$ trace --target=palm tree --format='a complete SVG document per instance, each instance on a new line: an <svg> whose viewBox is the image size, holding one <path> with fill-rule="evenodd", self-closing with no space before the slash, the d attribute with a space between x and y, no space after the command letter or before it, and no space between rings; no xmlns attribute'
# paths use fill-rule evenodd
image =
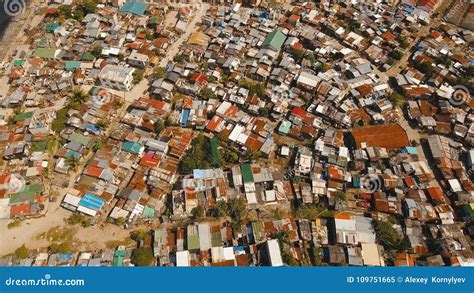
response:
<svg viewBox="0 0 474 293"><path fill-rule="evenodd" d="M75 156L69 156L67 157L66 158L66 163L69 167L70 168L74 171L77 169L79 161L79 159L74 157Z"/></svg>
<svg viewBox="0 0 474 293"><path fill-rule="evenodd" d="M72 101L75 102L79 103L83 103L87 101L89 97L89 95L82 90L78 89L75 89L73 92L72 97Z"/></svg>

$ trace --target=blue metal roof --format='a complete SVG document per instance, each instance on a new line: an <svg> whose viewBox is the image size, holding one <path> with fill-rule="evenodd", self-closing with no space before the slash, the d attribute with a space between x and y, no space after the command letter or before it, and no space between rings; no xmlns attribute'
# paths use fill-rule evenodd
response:
<svg viewBox="0 0 474 293"><path fill-rule="evenodd" d="M100 210L103 205L105 201L103 199L89 193L86 193L80 201L79 204L85 207L95 210Z"/></svg>
<svg viewBox="0 0 474 293"><path fill-rule="evenodd" d="M137 15L144 15L145 12L148 6L148 4L147 3L139 2L127 2L129 3L125 3L120 10L122 12L129 13Z"/></svg>
<svg viewBox="0 0 474 293"><path fill-rule="evenodd" d="M181 123L182 126L185 127L187 123L187 121L189 117L190 110L188 109L183 109L180 123Z"/></svg>

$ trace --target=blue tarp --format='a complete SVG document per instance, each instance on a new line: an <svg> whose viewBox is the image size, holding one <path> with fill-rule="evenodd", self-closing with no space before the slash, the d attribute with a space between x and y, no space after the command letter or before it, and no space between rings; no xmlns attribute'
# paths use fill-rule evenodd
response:
<svg viewBox="0 0 474 293"><path fill-rule="evenodd" d="M86 130L92 132L94 134L99 134L101 128L96 126L96 125L89 123L88 122L85 126Z"/></svg>
<svg viewBox="0 0 474 293"><path fill-rule="evenodd" d="M89 193L86 193L80 201L79 204L83 206L94 210L98 210L101 208L105 201L103 199Z"/></svg>

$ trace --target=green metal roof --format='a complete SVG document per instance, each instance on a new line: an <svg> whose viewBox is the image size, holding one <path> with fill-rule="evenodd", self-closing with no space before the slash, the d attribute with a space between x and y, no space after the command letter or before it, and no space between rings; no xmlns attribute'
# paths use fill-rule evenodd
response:
<svg viewBox="0 0 474 293"><path fill-rule="evenodd" d="M43 190L43 186L39 184L32 184L30 185L25 185L24 190L24 191L29 192L42 192Z"/></svg>
<svg viewBox="0 0 474 293"><path fill-rule="evenodd" d="M219 165L220 161L220 159L218 149L218 139L215 137L211 139L210 142L211 147L213 156L213 162L215 165Z"/></svg>
<svg viewBox="0 0 474 293"><path fill-rule="evenodd" d="M272 49L276 51L280 50L286 39L285 35L282 31L277 29L267 35L262 45L262 47L266 47Z"/></svg>
<svg viewBox="0 0 474 293"><path fill-rule="evenodd" d="M240 165L240 166L244 183L253 182L254 182L253 173L252 175L251 165L249 164L244 164Z"/></svg>
<svg viewBox="0 0 474 293"><path fill-rule="evenodd" d="M265 238L265 232L264 225L262 221L252 222L252 227L254 235L257 241L263 241Z"/></svg>
<svg viewBox="0 0 474 293"><path fill-rule="evenodd" d="M143 212L143 216L150 218L154 216L155 210L149 207L145 207Z"/></svg>
<svg viewBox="0 0 474 293"><path fill-rule="evenodd" d="M68 70L75 70L80 68L81 64L81 62L79 61L66 61L65 65L65 69Z"/></svg>
<svg viewBox="0 0 474 293"><path fill-rule="evenodd" d="M15 67L16 67L24 65L25 61L23 60L15 60L13 64L14 66Z"/></svg>
<svg viewBox="0 0 474 293"><path fill-rule="evenodd" d="M16 121L27 119L32 117L33 116L33 112L24 112L26 113L22 113L15 116L14 119Z"/></svg>
<svg viewBox="0 0 474 293"><path fill-rule="evenodd" d="M122 12L129 13L137 15L143 15L145 12L148 6L148 4L147 3L139 2L127 2L129 3L125 3L120 10Z"/></svg>
<svg viewBox="0 0 474 293"><path fill-rule="evenodd" d="M56 49L42 48L37 48L34 53L34 57L38 57L52 59L56 57Z"/></svg>
<svg viewBox="0 0 474 293"><path fill-rule="evenodd" d="M222 246L222 236L220 232L216 232L211 234L211 241L212 247Z"/></svg>
<svg viewBox="0 0 474 293"><path fill-rule="evenodd" d="M92 138L90 138L78 133L74 133L70 136L70 140L76 142L77 142L83 145L83 146L87 146L89 143L91 139Z"/></svg>
<svg viewBox="0 0 474 293"><path fill-rule="evenodd" d="M47 41L47 39L46 38L42 38L39 42L38 46L42 48L46 47Z"/></svg>
<svg viewBox="0 0 474 293"><path fill-rule="evenodd" d="M121 266L123 265L123 261L125 257L125 251L121 250L117 250L114 255L113 266Z"/></svg>
<svg viewBox="0 0 474 293"><path fill-rule="evenodd" d="M55 22L56 23L51 23L46 25L46 29L45 27L46 32L51 33L53 33L59 26L60 28L60 24Z"/></svg>
<svg viewBox="0 0 474 293"><path fill-rule="evenodd" d="M36 192L28 191L30 192L23 191L12 195L10 198L10 204L16 204L26 202L33 203L35 198Z"/></svg>
<svg viewBox="0 0 474 293"><path fill-rule="evenodd" d="M124 150L132 153L139 154L141 151L143 147L142 145L136 142L129 142L131 141L123 143L122 148Z"/></svg>
<svg viewBox="0 0 474 293"><path fill-rule="evenodd" d="M82 54L81 59L83 61L91 61L95 60L95 56L91 53L90 52L86 52Z"/></svg>
<svg viewBox="0 0 474 293"><path fill-rule="evenodd" d="M191 235L187 237L187 244L188 250L196 250L200 248L199 237L196 235Z"/></svg>
<svg viewBox="0 0 474 293"><path fill-rule="evenodd" d="M284 120L280 125L278 129L279 132L284 134L288 134L290 131L290 130L292 123L290 121Z"/></svg>

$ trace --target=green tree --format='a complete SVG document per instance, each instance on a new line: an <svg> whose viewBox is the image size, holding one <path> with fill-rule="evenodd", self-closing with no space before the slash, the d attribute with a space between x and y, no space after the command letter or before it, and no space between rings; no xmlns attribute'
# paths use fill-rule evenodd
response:
<svg viewBox="0 0 474 293"><path fill-rule="evenodd" d="M203 207L199 205L198 206L193 208L191 211L192 217L195 219L199 219L205 216L205 211Z"/></svg>
<svg viewBox="0 0 474 293"><path fill-rule="evenodd" d="M293 50L292 51L292 55L295 60L298 61L302 59L305 53L305 50L303 49L295 49Z"/></svg>
<svg viewBox="0 0 474 293"><path fill-rule="evenodd" d="M162 67L158 67L154 68L152 75L152 78L156 79L160 79L163 78L166 72L164 68Z"/></svg>
<svg viewBox="0 0 474 293"><path fill-rule="evenodd" d="M401 236L393 226L392 222L386 221L374 221L373 224L376 234L379 243L383 246L385 250L390 251L403 252L409 249L410 245L406 238Z"/></svg>
<svg viewBox="0 0 474 293"><path fill-rule="evenodd" d="M414 63L414 67L421 72L429 76L431 76L433 72L433 66L429 63L425 61L426 62L416 62Z"/></svg>
<svg viewBox="0 0 474 293"><path fill-rule="evenodd" d="M91 52L92 55L97 58L101 56L102 52L102 47L98 45L94 47Z"/></svg>
<svg viewBox="0 0 474 293"><path fill-rule="evenodd" d="M235 198L227 201L227 214L236 222L240 222L248 217L248 213L246 201L244 198Z"/></svg>
<svg viewBox="0 0 474 293"><path fill-rule="evenodd" d="M72 7L69 5L62 5L58 7L58 10L59 18L63 20L72 18Z"/></svg>
<svg viewBox="0 0 474 293"><path fill-rule="evenodd" d="M121 226L125 224L126 223L126 219L124 217L120 217L116 219L116 224Z"/></svg>
<svg viewBox="0 0 474 293"><path fill-rule="evenodd" d="M145 239L148 234L148 232L144 230L138 230L131 233L131 238L136 241L138 242Z"/></svg>
<svg viewBox="0 0 474 293"><path fill-rule="evenodd" d="M306 56L306 60L307 58L311 63L315 63L317 60L313 52L309 52Z"/></svg>
<svg viewBox="0 0 474 293"><path fill-rule="evenodd" d="M155 134L159 135L166 127L166 126L164 121L160 119L161 120L156 121L153 126Z"/></svg>
<svg viewBox="0 0 474 293"><path fill-rule="evenodd" d="M138 266L150 266L152 263L154 259L153 253L150 247L139 247L141 248L137 248L132 251L131 259L132 263Z"/></svg>
<svg viewBox="0 0 474 293"><path fill-rule="evenodd" d="M396 106L400 107L404 104L406 100L404 96L394 91L388 97L389 100Z"/></svg>
<svg viewBox="0 0 474 293"><path fill-rule="evenodd" d="M210 212L213 217L218 218L225 217L228 215L227 212L227 203L224 201L218 201L215 205L211 210Z"/></svg>
<svg viewBox="0 0 474 293"><path fill-rule="evenodd" d="M270 116L270 112L268 108L265 108L263 107L258 109L259 116L264 117L268 117Z"/></svg>
<svg viewBox="0 0 474 293"><path fill-rule="evenodd" d="M192 148L185 156L179 165L179 171L183 174L187 174L191 173L195 169L209 169L213 161L209 138L202 134L199 134L192 142Z"/></svg>
<svg viewBox="0 0 474 293"><path fill-rule="evenodd" d="M397 40L399 43L401 48L405 49L409 47L409 43L406 37L399 36Z"/></svg>
<svg viewBox="0 0 474 293"><path fill-rule="evenodd" d="M136 69L132 74L134 83L139 83L142 79L143 81L144 75L144 71L142 70Z"/></svg>
<svg viewBox="0 0 474 293"><path fill-rule="evenodd" d="M400 51L396 50L394 50L390 53L390 57L391 57L397 60L401 60L404 54Z"/></svg>
<svg viewBox="0 0 474 293"><path fill-rule="evenodd" d="M90 98L89 94L79 89L74 89L70 102L75 103L83 104L84 103Z"/></svg>
<svg viewBox="0 0 474 293"><path fill-rule="evenodd" d="M23 245L15 250L15 254L17 258L21 259L25 259L28 258L29 254L29 250L26 247L24 243Z"/></svg>
<svg viewBox="0 0 474 293"><path fill-rule="evenodd" d="M68 244L64 242L60 244L54 243L52 243L49 247L49 252L52 253L67 253L72 251Z"/></svg>
<svg viewBox="0 0 474 293"><path fill-rule="evenodd" d="M206 86L201 90L200 94L203 99L207 100L211 99L215 99L216 97L216 96L213 90L210 88Z"/></svg>
<svg viewBox="0 0 474 293"><path fill-rule="evenodd" d="M262 83L253 81L249 79L243 79L239 82L239 86L245 88L249 90L249 95L251 96L256 95L261 98L264 98L266 95L266 89L264 85Z"/></svg>
<svg viewBox="0 0 474 293"><path fill-rule="evenodd" d="M110 121L109 120L101 119L99 121L98 120L96 125L102 129L105 129L110 125Z"/></svg>

